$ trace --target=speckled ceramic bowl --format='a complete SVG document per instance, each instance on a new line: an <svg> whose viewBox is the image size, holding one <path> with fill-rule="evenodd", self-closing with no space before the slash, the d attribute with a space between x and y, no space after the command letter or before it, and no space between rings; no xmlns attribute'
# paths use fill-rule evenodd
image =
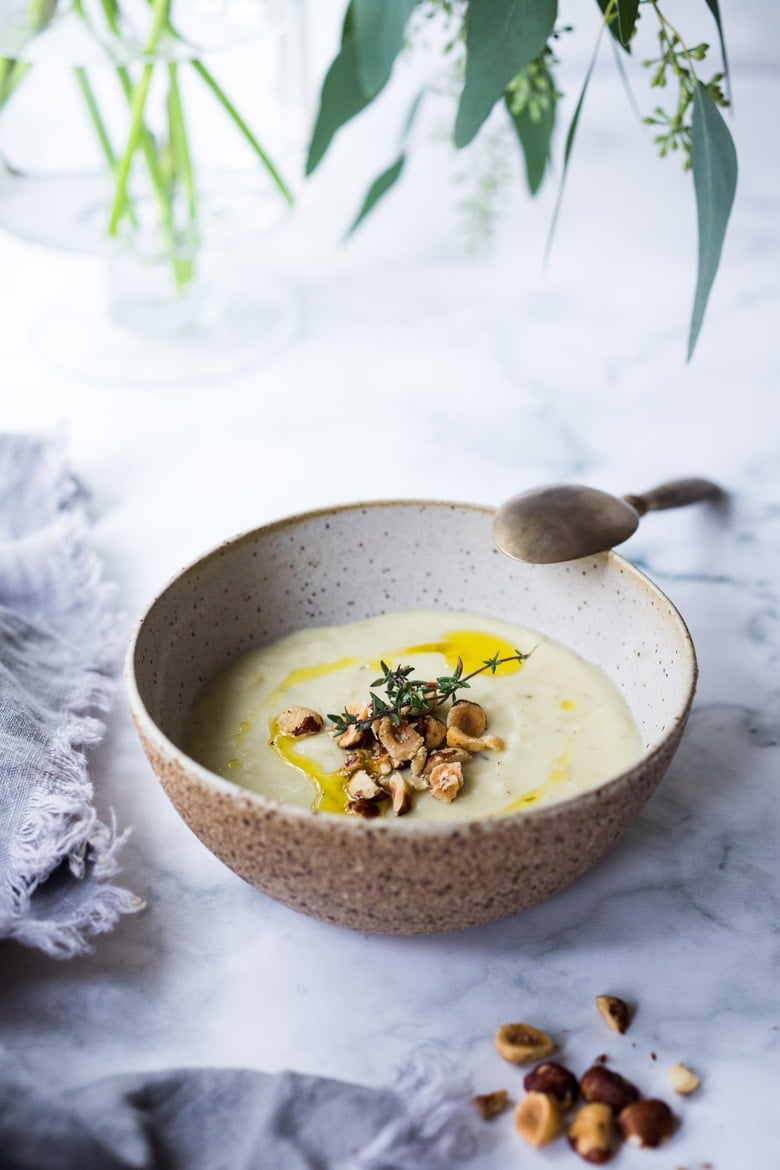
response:
<svg viewBox="0 0 780 1170"><path fill-rule="evenodd" d="M183 571L157 597L140 622L129 648L126 673L131 708L145 752L166 793L190 828L223 862L266 895L315 918L371 932L420 933L455 929L509 915L550 896L582 875L634 820L663 777L682 734L696 683L696 659L685 624L669 600L642 574L614 552L563 565L532 566L509 560L493 548L490 509L452 503L401 501L348 506L292 517L231 539ZM621 688L639 725L645 751L636 765L584 795L556 805L458 823L416 823L396 818L362 819L279 804L221 779L186 756L181 746L186 714L201 683L230 658L303 627L344 622L390 610L422 606L472 610L541 630L601 666Z"/></svg>

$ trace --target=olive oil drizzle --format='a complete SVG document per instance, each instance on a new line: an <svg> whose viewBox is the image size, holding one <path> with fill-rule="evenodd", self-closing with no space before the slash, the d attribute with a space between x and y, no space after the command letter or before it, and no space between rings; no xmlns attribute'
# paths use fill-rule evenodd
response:
<svg viewBox="0 0 780 1170"><path fill-rule="evenodd" d="M439 641L414 645L395 650L381 657L391 665L417 655L436 653L441 655L450 669L454 670L458 660L462 660L465 673L476 669L497 652L501 657L514 655L515 649L510 643L494 635L472 630L447 631ZM279 732L273 716L269 722L269 744L281 760L306 775L316 790L311 807L316 811L346 813L348 804L344 777L339 771L328 773L306 754L298 750L298 739ZM284 705L284 693L292 686L354 665L361 660L354 657L346 657L331 663L322 663L315 666L298 668L290 673L274 692L271 702L272 709L278 712ZM498 666L495 673L510 674L520 670L523 664L516 660ZM380 658L369 663L373 671L380 670Z"/></svg>
<svg viewBox="0 0 780 1170"><path fill-rule="evenodd" d="M513 812L528 808L536 803L550 788L567 780L571 774L570 755L568 747L557 759L544 782L536 788L525 793L500 810L501 814Z"/></svg>

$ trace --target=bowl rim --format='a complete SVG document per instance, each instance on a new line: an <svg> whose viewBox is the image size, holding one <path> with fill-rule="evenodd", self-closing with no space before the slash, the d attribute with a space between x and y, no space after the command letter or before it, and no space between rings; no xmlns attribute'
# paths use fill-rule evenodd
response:
<svg viewBox="0 0 780 1170"><path fill-rule="evenodd" d="M126 650L123 673L126 697L137 729L158 753L187 773L188 778L207 791L229 797L238 807L251 808L334 831L374 834L410 834L438 838L451 837L454 832L492 831L518 823L530 824L554 817L575 806L583 807L609 797L611 793L652 767L654 760L662 756L684 727L691 710L698 680L698 664L693 639L684 618L666 593L631 561L612 550L583 557L583 561L601 560L607 564L617 563L630 580L665 604L668 615L677 625L689 675L683 703L666 734L637 758L632 765L586 791L541 807L489 813L479 817L446 821L410 821L384 818L368 819L306 808L267 797L224 778L201 765L168 738L150 714L139 692L135 669L135 654L143 625L168 591L189 573L222 554L228 547L235 547L263 533L269 533L293 525L344 512L365 511L375 507L439 507L480 512L489 515L496 512L495 506L432 498L383 498L337 504L291 514L234 534L193 559L172 575L152 598L135 623Z"/></svg>

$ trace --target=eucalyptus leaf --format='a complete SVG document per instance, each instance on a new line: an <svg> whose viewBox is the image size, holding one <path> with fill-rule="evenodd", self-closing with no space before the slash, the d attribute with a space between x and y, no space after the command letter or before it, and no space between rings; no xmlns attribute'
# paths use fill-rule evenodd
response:
<svg viewBox="0 0 780 1170"><path fill-rule="evenodd" d="M731 97L731 91L729 67L725 39L720 10L719 0L704 0L713 15L718 30L720 50L723 61L724 70L728 84L729 97Z"/></svg>
<svg viewBox="0 0 780 1170"><path fill-rule="evenodd" d="M346 233L350 237L374 207L395 184L401 176L406 160L406 156L403 152L395 162L378 176L371 185L365 197L358 214Z"/></svg>
<svg viewBox="0 0 780 1170"><path fill-rule="evenodd" d="M621 35L613 5L613 17L607 27L615 42L628 53L632 52L629 45L622 44ZM611 4L611 0L596 0L598 6L601 11L603 16L606 16L607 11Z"/></svg>
<svg viewBox="0 0 780 1170"><path fill-rule="evenodd" d="M604 29L603 24L600 30L578 99L567 134L564 151L563 165L560 183L549 231L545 253L545 260L549 255L562 203L571 154L587 90L596 64Z"/></svg>
<svg viewBox="0 0 780 1170"><path fill-rule="evenodd" d="M617 24L620 42L624 47L628 48L636 27L639 11L639 0L616 0L617 14Z"/></svg>
<svg viewBox="0 0 780 1170"><path fill-rule="evenodd" d="M389 78L394 63L403 45L405 30L409 17L420 0L392 0L391 4L383 0L352 0L353 27L358 59L358 72L363 92L372 97L380 91Z"/></svg>
<svg viewBox="0 0 780 1170"><path fill-rule="evenodd" d="M536 194L544 178L551 155L551 143L556 117L556 101L553 95L548 106L544 107L537 118L532 117L527 106L518 111L513 111L510 96L505 97L508 114L517 134L524 157L528 186L531 194ZM544 67L544 73L548 81L551 95L555 93L554 83L548 70Z"/></svg>
<svg viewBox="0 0 780 1170"><path fill-rule="evenodd" d="M465 81L458 108L455 126L455 145L460 149L473 140L512 78L533 60L540 56L554 27L557 14L557 0L470 0L466 26L466 58Z"/></svg>
<svg viewBox="0 0 780 1170"><path fill-rule="evenodd" d="M305 174L310 175L320 163L337 131L347 122L363 110L371 101L373 96L365 93L360 82L356 42L354 38L344 42L340 51L333 61L324 80L320 100L320 104L311 139L306 163Z"/></svg>
<svg viewBox="0 0 780 1170"><path fill-rule="evenodd" d="M737 179L737 158L733 139L717 107L702 84L697 83L694 93L691 148L691 158L697 209L698 235L698 274L688 344L688 359L690 360L698 337L711 289L719 264L725 234L735 195Z"/></svg>

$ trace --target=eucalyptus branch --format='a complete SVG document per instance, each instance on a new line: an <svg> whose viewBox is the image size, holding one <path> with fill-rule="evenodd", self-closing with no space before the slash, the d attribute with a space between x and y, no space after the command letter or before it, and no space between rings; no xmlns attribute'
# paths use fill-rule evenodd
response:
<svg viewBox="0 0 780 1170"><path fill-rule="evenodd" d="M698 86L702 86L716 106L724 107L729 104L721 86L725 74L717 71L706 84L699 79L695 63L705 61L710 46L704 42L689 47L678 30L668 19L656 0L649 0L649 5L659 21L659 35L660 56L643 61L643 65L654 70L649 83L654 88L666 88L670 75L677 80L678 92L677 107L671 114L661 106L656 106L651 114L643 119L644 123L659 130L654 139L661 157L679 150L683 153L683 166L687 171L691 166L692 115L694 99Z"/></svg>

